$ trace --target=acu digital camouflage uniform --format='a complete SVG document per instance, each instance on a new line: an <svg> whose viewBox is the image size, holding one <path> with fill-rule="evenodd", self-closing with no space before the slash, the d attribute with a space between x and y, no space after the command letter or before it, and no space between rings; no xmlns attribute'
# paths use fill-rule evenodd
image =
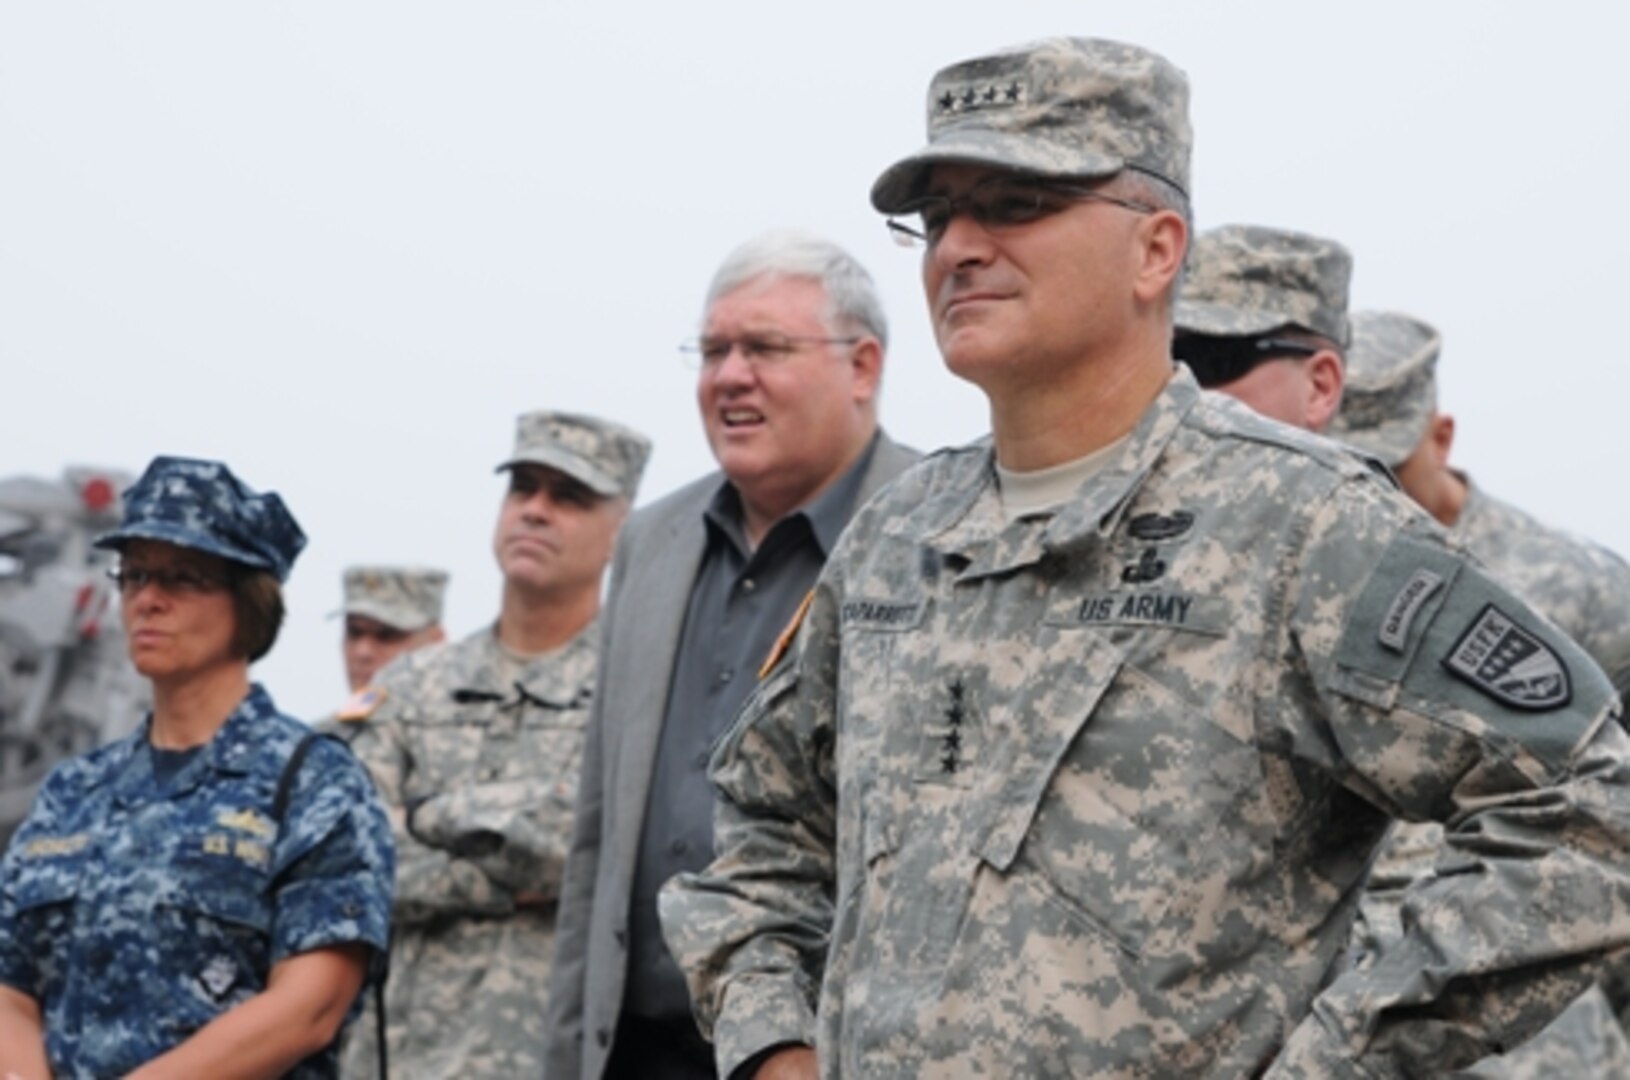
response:
<svg viewBox="0 0 1630 1080"><path fill-rule="evenodd" d="M520 664L506 656L490 626L456 643L426 647L394 660L379 683L384 699L351 745L373 774L397 828L396 926L385 996L390 1060L414 1078L516 1077L540 1074L544 999L554 944L555 907L575 803L582 739L594 684L597 626L590 626L561 651ZM372 1024L362 1023L351 1032L346 1051L346 1076L373 1077L376 1051ZM517 892L548 898L543 905L517 906Z"/></svg>
<svg viewBox="0 0 1630 1080"><path fill-rule="evenodd" d="M1467 495L1449 535L1480 559L1503 585L1514 590L1576 641L1609 674L1622 696L1630 685L1630 568L1615 554L1588 541L1547 527L1526 513L1488 495L1462 473ZM1437 408L1435 369L1442 347L1438 331L1419 319L1389 312L1359 312L1354 315L1354 340L1343 407L1329 434L1366 450L1395 467L1415 453ZM1442 847L1442 828L1434 823L1398 823L1373 870L1353 933L1353 951L1359 963L1396 943L1403 934L1400 907L1407 887L1416 880L1458 871L1454 856ZM1630 1052L1623 1030L1608 1010L1577 1005L1515 1061L1484 1066L1487 1076L1630 1074Z"/></svg>
<svg viewBox="0 0 1630 1080"><path fill-rule="evenodd" d="M1458 819L1450 844L1465 870L1411 898L1420 930L1388 966L1338 979L1300 1029L1282 1075L1374 1075L1411 1075L1473 1060L1543 1023L1589 980L1586 957L1629 941L1630 835L1630 768L1607 681L1578 649L1452 549L1358 460L1199 390L1182 372L1143 419L1114 464L1058 514L1005 524L986 446L937 454L860 513L828 565L791 661L770 676L714 757L720 858L704 875L669 884L662 915L724 1072L760 1048L790 1039L820 1047L823 1076L1250 1076L1271 1061L1312 1006L1343 944L1364 874L1392 816ZM1486 638L1551 659L1552 683L1526 684L1471 664Z"/></svg>
<svg viewBox="0 0 1630 1080"><path fill-rule="evenodd" d="M272 966L294 955L330 946L361 942L382 951L388 938L393 854L388 822L366 774L346 750L331 740L315 740L293 773L288 764L308 728L279 711L257 684L206 745L165 782L155 776L149 720L135 733L54 769L0 866L0 981L32 997L41 1007L51 1069L61 1077L119 1077L184 1041L201 1027L265 989ZM118 529L97 539L96 546L120 549L131 539L155 540L208 552L285 578L305 538L277 495L254 493L219 462L159 457L124 496L126 513ZM336 1049L332 1045L298 1065L288 1076L314 1078L336 1076ZM287 774L290 784L280 813L277 791Z"/></svg>
<svg viewBox="0 0 1630 1080"><path fill-rule="evenodd" d="M526 659L504 650L495 624L455 643L422 648L395 659L379 681L380 702L351 745L368 766L389 808L397 839L396 926L385 996L389 1058L416 1080L526 1077L542 1074L545 1008L559 891L572 829L585 727L594 689L600 631L596 619L556 652ZM529 462L559 470L605 496L633 498L649 451L649 440L629 429L597 418L558 412L532 412L519 417L514 455L500 470ZM371 1024L358 1024L345 1049L346 1076L372 1079L377 1046Z"/></svg>
<svg viewBox="0 0 1630 1080"><path fill-rule="evenodd" d="M827 565L790 658L766 678L714 755L718 858L704 873L671 880L661 897L664 926L726 1074L768 1046L814 1044L823 1077L1100 1076L1404 1076L1452 1070L1539 1029L1594 979L1599 954L1630 942L1630 750L1606 678L1576 646L1444 542L1364 461L1200 389L1181 367L1100 473L1055 513L1005 519L988 444L939 453L907 473L858 514ZM1143 49L1081 41L1049 42L946 70L930 92L930 137L954 102L1068 70L1105 111L1076 124L1038 112L991 115L988 143L960 128L946 157L1028 169L1014 128L1032 125L1044 146L1131 129L1123 154L1100 142L1095 176L1149 164L1141 152L1180 129L1179 169L1156 173L1186 182L1186 96L1181 73ZM1371 859L1392 817L1455 821L1449 842L1468 872L1427 884L1410 897L1411 935L1394 955L1330 981ZM885 172L872 197L885 214L909 201L936 147Z"/></svg>

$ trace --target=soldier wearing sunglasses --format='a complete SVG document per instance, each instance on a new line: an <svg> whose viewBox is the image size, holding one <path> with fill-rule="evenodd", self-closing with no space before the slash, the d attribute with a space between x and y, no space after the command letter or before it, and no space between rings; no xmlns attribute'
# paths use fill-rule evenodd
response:
<svg viewBox="0 0 1630 1080"><path fill-rule="evenodd" d="M1300 233L1256 226L1230 225L1207 231L1196 238L1176 309L1173 356L1188 366L1201 386L1231 395L1263 415L1309 431L1322 432L1339 409L1343 385L1343 355L1349 336L1347 305L1352 262L1349 252L1339 243Z"/></svg>

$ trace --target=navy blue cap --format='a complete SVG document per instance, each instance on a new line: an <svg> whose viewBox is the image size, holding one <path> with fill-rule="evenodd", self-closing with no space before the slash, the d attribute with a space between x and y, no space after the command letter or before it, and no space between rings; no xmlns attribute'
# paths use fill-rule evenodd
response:
<svg viewBox="0 0 1630 1080"><path fill-rule="evenodd" d="M125 515L119 527L96 538L96 547L119 549L133 539L155 540L202 551L231 561L272 572L280 582L285 581L296 557L306 544L306 537L277 493L256 493L240 481L223 462L160 455L153 460L138 481L123 493Z"/></svg>

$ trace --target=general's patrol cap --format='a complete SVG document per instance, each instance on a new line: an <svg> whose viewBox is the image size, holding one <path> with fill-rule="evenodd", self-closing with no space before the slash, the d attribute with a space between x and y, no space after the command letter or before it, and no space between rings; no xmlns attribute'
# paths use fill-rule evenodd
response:
<svg viewBox="0 0 1630 1080"><path fill-rule="evenodd" d="M271 572L280 581L284 581L307 539L277 493L256 493L239 480L223 462L160 455L153 460L139 479L123 493L125 512L120 527L96 538L95 546L120 550L131 540L148 539L202 551L237 563Z"/></svg>
<svg viewBox="0 0 1630 1080"><path fill-rule="evenodd" d="M1403 463L1420 443L1437 406L1435 370L1441 349L1441 337L1432 326L1411 316L1390 312L1358 312L1353 315L1353 343L1347 358L1347 371L1341 409L1325 434L1352 445L1392 466Z"/></svg>
<svg viewBox="0 0 1630 1080"><path fill-rule="evenodd" d="M1247 225L1225 225L1200 234L1191 248L1187 273L1175 308L1174 323L1178 332L1219 336L1254 336L1286 328L1297 328L1321 335L1345 349L1351 338L1347 309L1353 257L1340 243L1298 232Z"/></svg>
<svg viewBox="0 0 1630 1080"><path fill-rule="evenodd" d="M513 457L497 467L500 472L528 462L553 468L579 481L604 497L620 495L633 500L650 452L651 442L638 432L617 423L585 415L563 412L537 411L519 416Z"/></svg>
<svg viewBox="0 0 1630 1080"><path fill-rule="evenodd" d="M1054 178L1101 178L1129 168L1161 178L1187 193L1192 137L1188 113L1188 80L1182 71L1159 55L1137 46L1098 39L1053 37L942 68L930 83L927 106L928 146L888 168L872 186L872 205L882 213L897 213L922 192L930 168L941 162L981 164Z"/></svg>
<svg viewBox="0 0 1630 1080"><path fill-rule="evenodd" d="M368 617L401 631L413 632L441 622L448 575L445 571L433 568L389 566L353 566L346 569L343 576L344 603L340 613Z"/></svg>

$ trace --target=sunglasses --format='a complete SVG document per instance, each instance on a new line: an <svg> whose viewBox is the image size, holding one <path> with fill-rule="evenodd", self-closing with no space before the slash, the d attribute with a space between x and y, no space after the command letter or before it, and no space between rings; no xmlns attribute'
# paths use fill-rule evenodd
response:
<svg viewBox="0 0 1630 1080"><path fill-rule="evenodd" d="M1286 358L1305 358L1321 351L1319 347L1302 342L1270 337L1237 337L1196 334L1177 334L1173 342L1173 356L1189 367L1202 388L1211 389L1227 385L1243 377L1256 367L1270 360Z"/></svg>

